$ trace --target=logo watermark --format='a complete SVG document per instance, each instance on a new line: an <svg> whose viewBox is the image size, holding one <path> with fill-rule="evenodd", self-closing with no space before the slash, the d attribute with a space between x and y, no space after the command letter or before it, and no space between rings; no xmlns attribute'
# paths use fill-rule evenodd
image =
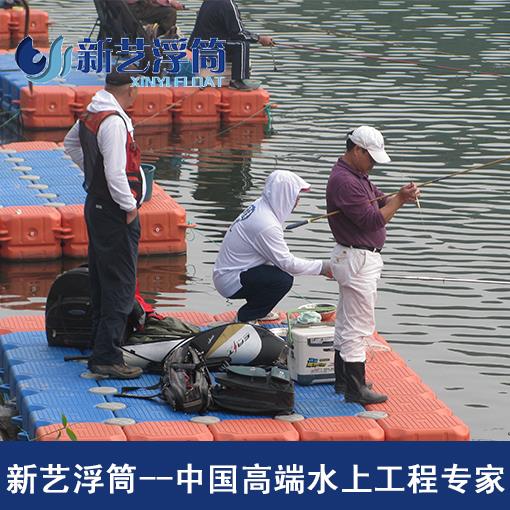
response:
<svg viewBox="0 0 510 510"><path fill-rule="evenodd" d="M18 46L15 55L15 60L18 66L25 74L30 82L37 84L44 84L54 79L58 76L62 78L66 77L71 72L72 62L72 56L73 48L68 46L63 53L63 36L59 36L51 45L48 57L34 47L32 38L28 36L21 41Z"/></svg>
<svg viewBox="0 0 510 510"><path fill-rule="evenodd" d="M113 44L111 38L96 40L85 38L79 42L75 52L73 47L63 48L64 37L60 36L52 43L47 56L34 47L32 38L28 36L19 43L15 55L16 63L30 81L35 84L45 84L56 78L64 78L70 74L73 69L73 56L76 62L74 69L84 73L109 73L114 69L120 73L128 72L132 75L141 74L132 79L132 87L221 87L225 68L225 52L224 41L213 38L206 40L195 38L190 45L186 38L171 40L155 39L149 44L142 38L131 39L122 37L118 44ZM198 75L203 71L207 71L209 76L203 77Z"/></svg>

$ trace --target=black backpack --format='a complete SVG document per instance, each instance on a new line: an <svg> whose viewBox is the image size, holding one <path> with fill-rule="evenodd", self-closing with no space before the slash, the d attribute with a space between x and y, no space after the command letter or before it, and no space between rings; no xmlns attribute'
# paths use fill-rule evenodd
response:
<svg viewBox="0 0 510 510"><path fill-rule="evenodd" d="M166 358L163 367L163 373L158 384L147 387L123 387L120 393L114 396L121 397L144 399L151 399L159 397L165 401L175 410L190 413L201 413L207 411L211 403L211 383L209 373L202 355L186 340L172 350ZM147 396L132 395L128 393L139 389L150 390L160 389L158 394Z"/></svg>
<svg viewBox="0 0 510 510"><path fill-rule="evenodd" d="M92 348L92 314L88 266L85 264L67 271L57 276L50 289L46 302L45 321L46 335L49 346L73 347L79 349L87 349ZM128 324L126 330L126 340L133 330L139 327L146 320L146 314L135 298L133 308L128 318Z"/></svg>
<svg viewBox="0 0 510 510"><path fill-rule="evenodd" d="M54 346L74 347L80 349L91 348L92 318L88 272L88 266L81 266L65 272L58 276L50 288L46 304L46 333L48 344Z"/></svg>
<svg viewBox="0 0 510 510"><path fill-rule="evenodd" d="M215 375L216 385L212 391L214 407L239 413L280 415L293 413L294 404L294 386L287 369L277 366L265 368L233 365L227 367L224 373L219 373Z"/></svg>

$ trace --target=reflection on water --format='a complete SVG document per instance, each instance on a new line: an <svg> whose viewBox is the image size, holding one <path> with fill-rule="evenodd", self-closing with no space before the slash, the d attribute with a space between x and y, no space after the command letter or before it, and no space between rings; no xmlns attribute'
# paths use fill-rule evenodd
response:
<svg viewBox="0 0 510 510"><path fill-rule="evenodd" d="M157 156L157 180L188 210L188 219L199 226L189 237L187 258L147 258L139 260L141 288L164 310L178 306L214 312L233 308L212 289L211 270L224 230L245 206L260 195L265 177L276 168L296 171L314 186L301 202L291 221L325 212L325 184L332 165L343 150L345 132L362 123L374 124L384 132L394 164L377 168L373 179L384 191L391 192L410 179L421 182L510 155L508 93L510 66L508 26L510 10L507 0L453 0L448 2L395 0L334 1L310 0L258 1L238 0L250 28L263 33L273 33L279 45L274 52L278 73L274 72L270 51L259 47L253 50L254 77L263 79L277 108L274 112L274 133L266 134L261 128L248 126L221 133L208 128L178 129L142 128L136 133L148 156L165 147ZM509 439L508 412L510 377L510 285L428 282L382 279L377 314L378 327L409 363L452 409L470 425L475 439ZM508 218L509 162L423 188L422 208L405 207L392 222L384 255L386 275L442 276L450 278L510 280ZM44 296L54 276L75 261L0 266L1 315L44 309ZM70 42L88 33L95 19L92 1L34 0L31 4L48 8L54 21L52 36L63 33ZM289 246L299 256L326 258L333 245L326 222L318 222L288 233ZM302 276L282 307L291 308L305 300L328 302L337 298L335 283ZM179 14L183 33L189 33L200 1L186 1L190 10Z"/></svg>

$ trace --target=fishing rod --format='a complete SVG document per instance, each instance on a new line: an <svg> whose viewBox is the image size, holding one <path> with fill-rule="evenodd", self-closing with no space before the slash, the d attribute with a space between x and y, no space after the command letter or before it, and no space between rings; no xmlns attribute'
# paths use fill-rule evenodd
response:
<svg viewBox="0 0 510 510"><path fill-rule="evenodd" d="M290 48L303 51L315 51L319 53L331 53L337 55L342 54L346 54L358 57L375 60L379 60L403 64L429 69L436 69L449 71L457 73L465 73L471 76L481 76L508 77L510 75L493 72L478 72L465 69L442 65L434 64L427 64L415 61L388 57L381 55L349 50L337 50L310 45L301 45L285 43L278 43L278 46Z"/></svg>
<svg viewBox="0 0 510 510"><path fill-rule="evenodd" d="M492 280L470 279L447 278L439 277L401 276L394 276L382 275L382 278L387 279L411 280L426 281L450 282L459 283L470 283L485 284L506 285L510 285L510 280Z"/></svg>
<svg viewBox="0 0 510 510"><path fill-rule="evenodd" d="M372 42L383 45L404 48L404 53L415 53L421 51L426 51L434 54L458 58L473 58L469 55L466 55L449 52L445 52L431 48L413 49L409 49L409 45L414 43L411 41L386 41L379 38L370 37L352 32L339 30L326 27L311 27L304 25L292 24L279 21L266 21L270 25L274 25L287 26L292 28L296 28L300 30L306 30L331 36L344 35L360 41Z"/></svg>
<svg viewBox="0 0 510 510"><path fill-rule="evenodd" d="M417 184L417 188L422 188L441 181L474 171L490 167L510 160L510 156L508 156L503 158L486 163L482 165L459 171L448 174L448 175L433 179ZM285 230L292 230L299 227L341 213L341 210L336 210L328 213L287 225ZM399 192L394 192L392 193L383 195L369 201L371 203L384 199L396 196Z"/></svg>

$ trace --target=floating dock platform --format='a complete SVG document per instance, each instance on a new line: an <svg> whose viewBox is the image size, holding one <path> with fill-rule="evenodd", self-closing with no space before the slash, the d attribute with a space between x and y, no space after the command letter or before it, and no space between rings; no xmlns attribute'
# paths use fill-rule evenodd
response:
<svg viewBox="0 0 510 510"><path fill-rule="evenodd" d="M0 259L18 260L49 260L65 256L78 258L87 257L88 239L83 210L86 194L82 187L83 175L78 166L64 153L63 148L52 142L22 142L0 146L0 185L2 192L0 199ZM142 204L140 215L142 232L139 247L139 255L166 254L181 254L186 252L186 229L191 226L186 221L186 211L159 186L154 183L151 201Z"/></svg>
<svg viewBox="0 0 510 510"><path fill-rule="evenodd" d="M0 318L0 372L4 382L0 388L6 399L14 399L20 415L12 420L22 429L18 439L37 439L42 441L69 440L66 434L57 434L64 413L79 441L464 441L470 439L469 429L406 364L381 336L374 334L374 340L387 346L389 350L372 352L367 367L367 377L375 382L375 389L388 394L389 398L385 404L367 406L367 410L385 411L388 417L378 420L357 416L365 409L359 404L346 402L334 392L333 385L295 386L295 412L304 418L299 421L284 421L265 416L246 416L213 411L206 415L218 418L214 424L196 423L196 416L174 411L166 403L113 397L111 392L126 385L126 381L86 379L80 376L88 371L83 363L63 361L64 355L80 355L80 350L48 347L44 329L44 315ZM198 312L178 312L168 314L202 326L221 320L232 320L236 312L214 315ZM154 385L160 377L145 374L135 384L142 386ZM129 418L130 425L118 424L120 418Z"/></svg>

